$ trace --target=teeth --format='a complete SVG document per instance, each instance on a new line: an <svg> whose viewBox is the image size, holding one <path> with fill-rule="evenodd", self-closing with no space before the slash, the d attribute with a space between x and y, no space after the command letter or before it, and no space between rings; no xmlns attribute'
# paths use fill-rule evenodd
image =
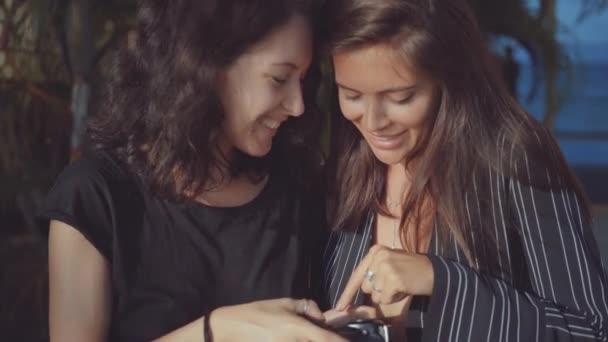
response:
<svg viewBox="0 0 608 342"><path fill-rule="evenodd" d="M265 119L260 122L267 128L275 130L276 129L280 126L281 122L268 119Z"/></svg>

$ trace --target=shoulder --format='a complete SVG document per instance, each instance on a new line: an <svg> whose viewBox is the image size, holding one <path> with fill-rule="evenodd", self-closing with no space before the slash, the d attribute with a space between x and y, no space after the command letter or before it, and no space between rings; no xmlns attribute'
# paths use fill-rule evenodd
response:
<svg viewBox="0 0 608 342"><path fill-rule="evenodd" d="M48 233L48 221L53 220L63 222L79 231L105 256L110 256L111 243L116 225L116 220L123 216L120 208L133 207L129 204L133 202L133 194L137 194L135 183L135 178L110 155L103 152L97 152L70 163L59 176L50 190L38 214L38 218L43 221L46 228L43 233Z"/></svg>
<svg viewBox="0 0 608 342"><path fill-rule="evenodd" d="M59 176L55 185L66 183L83 184L90 183L105 184L109 186L115 183L127 181L132 179L126 167L120 163L117 159L107 152L101 151L97 151L89 154L80 159L69 164Z"/></svg>
<svg viewBox="0 0 608 342"><path fill-rule="evenodd" d="M68 165L57 178L49 193L49 197L72 197L77 196L79 201L87 201L104 200L110 202L126 197L133 193L137 188L137 177L129 170L127 166L111 154L104 151L95 151Z"/></svg>

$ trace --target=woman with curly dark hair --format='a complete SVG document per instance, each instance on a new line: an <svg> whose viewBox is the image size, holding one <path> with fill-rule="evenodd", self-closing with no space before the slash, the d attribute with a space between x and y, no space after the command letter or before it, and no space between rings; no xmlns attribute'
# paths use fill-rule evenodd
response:
<svg viewBox="0 0 608 342"><path fill-rule="evenodd" d="M50 221L49 244L50 300L50 335L52 341L203 341L226 341L343 341L310 321L324 319L313 299L317 291L318 249L323 243L324 216L318 188L322 158L318 148L320 118L313 105L315 73L308 71L312 59L314 5L312 1L263 0L187 1L143 0L139 7L134 45L118 52L102 112L91 122L88 133L92 151L64 171L51 191L41 216Z"/></svg>
<svg viewBox="0 0 608 342"><path fill-rule="evenodd" d="M339 107L336 111L331 155L329 161L332 179L331 200L334 232L326 252L326 288L329 300L336 311L326 313L335 319L350 315L348 307L366 307L392 325L394 341L606 341L608 334L608 284L591 227L590 210L583 192L550 133L519 106L497 74L473 12L466 0L333 0L325 13Z"/></svg>

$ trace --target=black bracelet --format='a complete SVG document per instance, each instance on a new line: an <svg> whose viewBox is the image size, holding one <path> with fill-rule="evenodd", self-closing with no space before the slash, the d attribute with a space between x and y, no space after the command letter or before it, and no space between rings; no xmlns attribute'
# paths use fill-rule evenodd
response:
<svg viewBox="0 0 608 342"><path fill-rule="evenodd" d="M210 326L210 317L213 311L209 311L206 316L205 316L203 321L204 333L204 342L213 342L213 335Z"/></svg>

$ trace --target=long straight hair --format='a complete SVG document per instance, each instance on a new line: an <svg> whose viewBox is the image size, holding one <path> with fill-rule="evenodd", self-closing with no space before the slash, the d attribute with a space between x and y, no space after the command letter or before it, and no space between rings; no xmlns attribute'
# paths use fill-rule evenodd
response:
<svg viewBox="0 0 608 342"><path fill-rule="evenodd" d="M350 51L375 44L390 44L409 63L437 82L440 92L436 111L429 129L406 158L406 167L415 160L415 166L411 187L404 200L401 224L401 238L409 250L419 250L422 219L432 216L438 224L440 241L444 246L453 236L471 265L482 265L490 269L496 266L499 257L493 232L491 189L486 186L498 176L505 183L512 180L543 190L567 189L574 192L582 204L585 220L590 221L589 208L584 194L564 159L551 133L524 111L510 95L492 63L488 49L473 12L465 0L333 0L326 9L326 43L330 53ZM330 215L335 229L350 229L358 226L369 212L389 213L385 203L387 166L377 160L366 142L354 126L334 110L330 165ZM465 200L466 193L473 194L479 199L481 218L478 222L468 222ZM473 244L475 240L484 241L482 248ZM558 178L548 179L547 172L555 173ZM413 227L409 234L406 227Z"/></svg>

